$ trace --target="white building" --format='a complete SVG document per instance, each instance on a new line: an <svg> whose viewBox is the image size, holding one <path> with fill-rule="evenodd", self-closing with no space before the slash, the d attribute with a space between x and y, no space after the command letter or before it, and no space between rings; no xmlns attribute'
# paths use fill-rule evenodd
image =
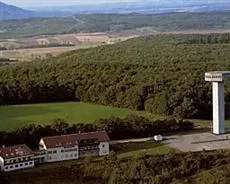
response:
<svg viewBox="0 0 230 184"><path fill-rule="evenodd" d="M109 153L109 138L106 132L107 131L96 131L98 132L81 133L77 134L65 135L58 136L44 137L40 140L39 147L40 151L45 150L47 154L46 153L46 157L43 162L53 162L67 160L77 159L83 157L87 155L97 156L101 156L108 155Z"/></svg>
<svg viewBox="0 0 230 184"><path fill-rule="evenodd" d="M212 88L213 94L212 92L213 98L213 125L212 130L213 128L213 133L218 135L220 134L224 134L225 132L225 108L224 85L224 81L225 79L230 77L230 71L215 71L211 72L205 73L205 80L209 82L212 82Z"/></svg>
<svg viewBox="0 0 230 184"><path fill-rule="evenodd" d="M5 172L18 170L28 168L34 167L34 162L33 155L34 157L33 151L29 149L26 145L22 144L24 145L19 145L8 147L0 148L0 169Z"/></svg>

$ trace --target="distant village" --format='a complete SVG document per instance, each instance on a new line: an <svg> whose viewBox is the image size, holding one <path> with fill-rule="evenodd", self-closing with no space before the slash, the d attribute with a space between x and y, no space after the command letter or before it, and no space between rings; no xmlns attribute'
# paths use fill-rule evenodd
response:
<svg viewBox="0 0 230 184"><path fill-rule="evenodd" d="M106 131L97 131L95 132L83 133L67 135L56 136L46 137L41 138L39 145L39 150L33 152L26 144L12 146L8 147L4 147L0 148L0 169L5 172L19 170L28 168L32 168L40 164L47 163L62 161L78 159L88 155L95 156L104 156L109 154L109 144L110 140L108 135Z"/></svg>

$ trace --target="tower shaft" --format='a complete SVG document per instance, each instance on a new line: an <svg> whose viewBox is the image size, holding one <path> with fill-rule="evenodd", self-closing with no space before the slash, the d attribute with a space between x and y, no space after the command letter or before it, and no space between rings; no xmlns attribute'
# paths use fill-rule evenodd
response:
<svg viewBox="0 0 230 184"><path fill-rule="evenodd" d="M225 108L224 91L224 83L222 82L212 82L213 88L213 133L216 134L224 134L225 132L224 122L225 120Z"/></svg>

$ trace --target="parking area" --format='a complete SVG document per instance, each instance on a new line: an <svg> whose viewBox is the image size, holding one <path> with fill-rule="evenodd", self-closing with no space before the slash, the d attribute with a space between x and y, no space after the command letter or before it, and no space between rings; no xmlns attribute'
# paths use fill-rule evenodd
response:
<svg viewBox="0 0 230 184"><path fill-rule="evenodd" d="M177 135L164 137L167 139L163 142L169 145L171 147L184 152L193 151L200 151L204 149L206 150L225 149L230 149L230 134L219 135L215 135L211 133L205 132L207 133L202 133L183 135Z"/></svg>

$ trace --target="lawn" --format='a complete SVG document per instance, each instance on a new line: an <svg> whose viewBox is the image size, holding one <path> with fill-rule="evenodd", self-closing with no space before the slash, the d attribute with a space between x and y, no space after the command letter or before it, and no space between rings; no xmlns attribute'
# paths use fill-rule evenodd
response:
<svg viewBox="0 0 230 184"><path fill-rule="evenodd" d="M212 120L190 120L195 123L195 125L201 126L199 127L201 128L211 128L212 126ZM230 120L225 120L225 128L229 129L230 127Z"/></svg>
<svg viewBox="0 0 230 184"><path fill-rule="evenodd" d="M21 127L25 125L33 123L38 124L50 124L53 120L58 119L64 119L71 123L92 123L96 120L103 118L107 118L112 116L121 117L125 117L129 115L134 115L143 116L152 119L164 119L168 117L159 116L146 112L137 111L129 109L111 107L109 106L104 106L86 103L68 102L66 103L52 103L40 104L20 105L4 106L0 106L0 131L10 131L16 128ZM202 128L210 129L211 120L191 120L198 126ZM230 120L226 120L226 128L230 129Z"/></svg>
<svg viewBox="0 0 230 184"><path fill-rule="evenodd" d="M154 119L165 118L163 117L155 116L149 113L145 112L140 112L128 109L117 108L92 104L82 103L68 102L70 103L58 103L42 104L22 105L4 106L0 106L0 118L1 116L0 125L0 131L10 131L16 128L21 127L25 125L33 123L38 124L47 124L51 123L55 119L59 118L64 119L71 123L91 123L98 119L103 118L107 118L113 116L121 117L125 117L129 115L138 115L148 117Z"/></svg>
<svg viewBox="0 0 230 184"><path fill-rule="evenodd" d="M138 157L144 155L142 154L155 155L168 154L168 153L176 151L176 150L172 148L165 144L159 143L157 143L153 141L145 141L147 142L131 143L127 143L112 145L112 149L116 152L119 158L132 157Z"/></svg>

